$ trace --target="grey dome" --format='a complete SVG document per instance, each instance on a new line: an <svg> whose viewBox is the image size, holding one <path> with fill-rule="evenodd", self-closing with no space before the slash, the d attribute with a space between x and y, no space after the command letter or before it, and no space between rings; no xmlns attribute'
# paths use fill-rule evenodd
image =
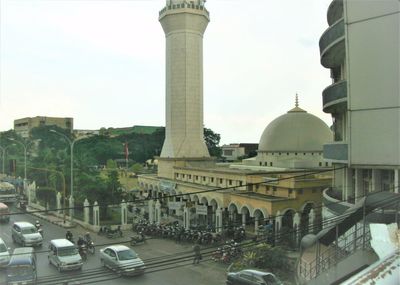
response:
<svg viewBox="0 0 400 285"><path fill-rule="evenodd" d="M272 121L265 129L262 134L259 144L258 152L311 152L309 151L321 152L324 144L332 140L332 133L328 126L323 121L317 117L296 106L285 114Z"/></svg>

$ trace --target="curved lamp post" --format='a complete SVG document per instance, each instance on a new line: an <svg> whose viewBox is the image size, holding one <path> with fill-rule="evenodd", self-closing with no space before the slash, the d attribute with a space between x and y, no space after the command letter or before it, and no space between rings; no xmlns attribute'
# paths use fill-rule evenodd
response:
<svg viewBox="0 0 400 285"><path fill-rule="evenodd" d="M26 144L13 138L8 138L9 140L19 144L23 146L24 152L24 180L26 183L27 175L27 149L29 145L33 143L33 141L26 143ZM25 188L25 184L24 182L24 186Z"/></svg>
<svg viewBox="0 0 400 285"><path fill-rule="evenodd" d="M70 219L72 223L73 219L74 209L73 200L73 194L74 190L73 179L73 154L74 144L78 141L88 137L82 137L72 140L67 136L66 135L56 131L57 130L51 129L50 132L57 134L61 136L69 143L70 147L70 194L70 203L72 206L72 208L70 204Z"/></svg>
<svg viewBox="0 0 400 285"><path fill-rule="evenodd" d="M5 174L5 157L6 149L12 146L15 146L15 144L12 144L4 147L0 146L0 148L2 151L2 173Z"/></svg>

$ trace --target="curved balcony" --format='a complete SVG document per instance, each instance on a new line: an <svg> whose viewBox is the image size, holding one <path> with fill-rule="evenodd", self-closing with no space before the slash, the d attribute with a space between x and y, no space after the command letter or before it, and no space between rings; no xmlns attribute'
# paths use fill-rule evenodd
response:
<svg viewBox="0 0 400 285"><path fill-rule="evenodd" d="M343 0L333 0L329 6L328 9L327 15L327 19L329 26L331 26L340 19L343 18Z"/></svg>
<svg viewBox="0 0 400 285"><path fill-rule="evenodd" d="M337 67L344 62L345 51L344 30L344 19L342 18L336 22L325 31L321 37L319 42L321 63L324 67L329 68Z"/></svg>
<svg viewBox="0 0 400 285"><path fill-rule="evenodd" d="M347 142L343 141L339 141L337 142L333 142L323 145L323 155L324 159L335 161L341 163L347 163L348 157L348 146Z"/></svg>
<svg viewBox="0 0 400 285"><path fill-rule="evenodd" d="M323 90L322 94L323 98L323 111L326 113L336 113L334 112L345 110L347 107L347 82L346 80L342 80L329 86Z"/></svg>
<svg viewBox="0 0 400 285"><path fill-rule="evenodd" d="M322 199L324 207L328 208L331 213L336 216L342 214L353 205L349 203L341 200L342 192L341 194L342 189L340 189L329 187L323 191L323 199Z"/></svg>

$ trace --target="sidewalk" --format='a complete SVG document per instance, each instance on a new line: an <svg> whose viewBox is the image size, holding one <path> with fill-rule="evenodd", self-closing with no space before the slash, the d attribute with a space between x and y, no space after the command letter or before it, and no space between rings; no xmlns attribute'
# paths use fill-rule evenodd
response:
<svg viewBox="0 0 400 285"><path fill-rule="evenodd" d="M69 220L69 216L66 216L64 221L63 217L59 217L49 211L48 213L44 212L45 209L43 207L31 205L27 207L26 213L37 217L64 228L72 228L76 227L76 224L70 222Z"/></svg>

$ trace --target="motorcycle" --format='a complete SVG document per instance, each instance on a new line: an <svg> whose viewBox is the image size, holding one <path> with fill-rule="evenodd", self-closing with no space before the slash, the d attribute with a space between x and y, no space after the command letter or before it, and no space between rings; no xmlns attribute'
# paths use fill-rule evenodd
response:
<svg viewBox="0 0 400 285"><path fill-rule="evenodd" d="M44 232L43 231L42 226L39 221L36 221L35 226L37 230L41 235L42 237L44 236Z"/></svg>
<svg viewBox="0 0 400 285"><path fill-rule="evenodd" d="M114 230L109 229L107 232L107 237L109 238L113 238L122 237L123 235L122 231L119 225L118 228Z"/></svg>
<svg viewBox="0 0 400 285"><path fill-rule="evenodd" d="M87 249L86 245L83 244L78 247L78 251L82 259L82 260L86 261L87 259Z"/></svg>
<svg viewBox="0 0 400 285"><path fill-rule="evenodd" d="M140 233L139 235L135 236L131 236L130 241L130 245L132 245L132 246L137 244L138 243L143 243L141 242L145 243L146 242L146 238L145 238L144 234Z"/></svg>

